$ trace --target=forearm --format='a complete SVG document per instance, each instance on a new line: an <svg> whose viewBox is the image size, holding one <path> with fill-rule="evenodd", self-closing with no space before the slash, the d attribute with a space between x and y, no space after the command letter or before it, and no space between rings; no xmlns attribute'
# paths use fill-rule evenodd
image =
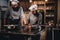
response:
<svg viewBox="0 0 60 40"><path fill-rule="evenodd" d="M24 18L22 18L21 20L21 24L23 27L26 23L26 22Z"/></svg>

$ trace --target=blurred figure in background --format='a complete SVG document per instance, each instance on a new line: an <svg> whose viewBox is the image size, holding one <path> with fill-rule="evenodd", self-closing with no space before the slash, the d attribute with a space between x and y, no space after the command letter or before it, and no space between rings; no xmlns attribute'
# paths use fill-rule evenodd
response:
<svg viewBox="0 0 60 40"><path fill-rule="evenodd" d="M29 15L26 21L26 24L27 24L27 30L29 30L31 32L32 30L34 30L33 32L35 32L35 33L37 32L40 31L39 25L41 24L41 21L42 21L42 16L37 12L38 9L37 8L38 7L37 4L34 3L29 7L29 10L30 10ZM37 29L38 31L35 30L35 29ZM36 28L34 29L34 28Z"/></svg>
<svg viewBox="0 0 60 40"><path fill-rule="evenodd" d="M16 25L14 24L19 25L21 25L16 28L20 30L20 26L23 26L23 20L25 16L24 17L24 12L22 7L20 5L18 0L9 0L11 1L11 5L8 9L5 15L5 19L9 20L8 21L8 24L11 24ZM4 21L5 21L5 20L4 19Z"/></svg>

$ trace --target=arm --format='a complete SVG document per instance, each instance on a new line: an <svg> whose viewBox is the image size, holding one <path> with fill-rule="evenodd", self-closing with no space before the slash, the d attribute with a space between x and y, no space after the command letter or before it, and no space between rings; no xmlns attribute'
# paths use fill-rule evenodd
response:
<svg viewBox="0 0 60 40"><path fill-rule="evenodd" d="M38 22L39 32L41 30L41 26L40 26L42 23L42 15L43 14L39 13Z"/></svg>
<svg viewBox="0 0 60 40"><path fill-rule="evenodd" d="M39 13L38 22L39 25L42 24L42 15L43 14Z"/></svg>
<svg viewBox="0 0 60 40"><path fill-rule="evenodd" d="M26 25L25 16L22 6L20 9L21 11L20 10L21 14L20 16L21 20L22 21L20 21L22 26L24 26L25 23Z"/></svg>

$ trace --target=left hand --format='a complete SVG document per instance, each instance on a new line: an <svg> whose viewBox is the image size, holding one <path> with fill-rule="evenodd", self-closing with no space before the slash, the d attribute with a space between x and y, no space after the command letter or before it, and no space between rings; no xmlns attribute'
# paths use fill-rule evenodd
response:
<svg viewBox="0 0 60 40"><path fill-rule="evenodd" d="M26 29L30 29L31 27L30 23L29 25L28 23L26 26Z"/></svg>

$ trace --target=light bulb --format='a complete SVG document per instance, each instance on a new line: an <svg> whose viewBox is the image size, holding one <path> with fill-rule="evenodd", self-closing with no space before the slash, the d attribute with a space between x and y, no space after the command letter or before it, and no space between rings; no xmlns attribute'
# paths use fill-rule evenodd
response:
<svg viewBox="0 0 60 40"><path fill-rule="evenodd" d="M44 0L47 1L49 0Z"/></svg>
<svg viewBox="0 0 60 40"><path fill-rule="evenodd" d="M29 1L32 2L32 0Z"/></svg>

